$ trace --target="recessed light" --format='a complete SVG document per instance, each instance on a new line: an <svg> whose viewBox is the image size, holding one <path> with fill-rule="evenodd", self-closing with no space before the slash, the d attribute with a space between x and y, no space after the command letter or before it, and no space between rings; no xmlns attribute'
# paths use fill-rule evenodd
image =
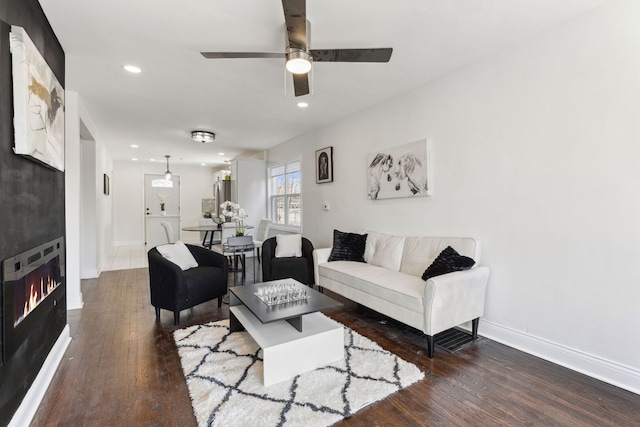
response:
<svg viewBox="0 0 640 427"><path fill-rule="evenodd" d="M201 163L202 166L206 166L206 163Z"/></svg>
<svg viewBox="0 0 640 427"><path fill-rule="evenodd" d="M134 158L136 157L132 158L132 161L138 161L138 158Z"/></svg>
<svg viewBox="0 0 640 427"><path fill-rule="evenodd" d="M136 144L131 144L130 147L133 148L138 148L140 147Z"/></svg>
<svg viewBox="0 0 640 427"><path fill-rule="evenodd" d="M224 153L223 152L219 152L218 155L223 156L224 156Z"/></svg>
<svg viewBox="0 0 640 427"><path fill-rule="evenodd" d="M150 158L151 163L152 162L155 162L156 161L155 158Z"/></svg>
<svg viewBox="0 0 640 427"><path fill-rule="evenodd" d="M309 104L305 102L301 102L297 103L297 106L301 108L305 108L308 107Z"/></svg>
<svg viewBox="0 0 640 427"><path fill-rule="evenodd" d="M122 67L125 68L123 69L133 74L137 74L141 73L142 70L138 67L133 65L126 65Z"/></svg>

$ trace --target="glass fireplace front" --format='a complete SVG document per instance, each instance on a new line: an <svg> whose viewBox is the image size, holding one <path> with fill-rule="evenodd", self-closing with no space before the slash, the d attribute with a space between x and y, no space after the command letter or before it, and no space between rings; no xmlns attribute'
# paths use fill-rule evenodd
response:
<svg viewBox="0 0 640 427"><path fill-rule="evenodd" d="M2 288L3 296L3 358L5 363L28 337L32 328L42 321L46 321L48 314L58 302L60 296L48 298L61 288L64 278L64 246L62 237L5 260L3 264Z"/></svg>

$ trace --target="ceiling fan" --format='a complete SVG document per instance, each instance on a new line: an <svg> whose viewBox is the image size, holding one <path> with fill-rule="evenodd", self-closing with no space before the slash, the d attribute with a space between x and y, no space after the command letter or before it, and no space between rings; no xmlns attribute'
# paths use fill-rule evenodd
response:
<svg viewBox="0 0 640 427"><path fill-rule="evenodd" d="M306 0L282 0L287 34L286 40L285 53L247 52L200 52L204 57L210 59L233 58L285 58L287 71L292 72L295 96L301 96L309 94L309 85L308 72L310 71L312 62L389 62L393 48L345 49L326 49L318 50L309 48L310 32L310 25L306 17Z"/></svg>

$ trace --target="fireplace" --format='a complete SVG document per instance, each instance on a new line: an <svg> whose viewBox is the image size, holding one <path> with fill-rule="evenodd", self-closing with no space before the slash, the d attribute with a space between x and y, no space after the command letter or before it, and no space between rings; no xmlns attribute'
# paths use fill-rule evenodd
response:
<svg viewBox="0 0 640 427"><path fill-rule="evenodd" d="M5 364L29 338L30 333L42 322L47 322L49 314L61 301L64 305L64 290L62 285L64 280L64 239L61 237L3 261L3 282L2 286L3 304L3 313L2 360Z"/></svg>

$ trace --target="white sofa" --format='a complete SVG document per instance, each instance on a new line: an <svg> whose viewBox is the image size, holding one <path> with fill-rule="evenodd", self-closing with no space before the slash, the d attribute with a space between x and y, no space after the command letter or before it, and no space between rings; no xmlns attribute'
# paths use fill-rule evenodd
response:
<svg viewBox="0 0 640 427"><path fill-rule="evenodd" d="M478 265L480 260L480 243L471 238L437 237L405 237L372 232L361 232L368 234L364 255L365 263L353 261L328 261L332 247L314 250L315 283L319 286L330 290L351 300L420 330L426 334L429 357L435 356L433 335L472 320L472 337L477 337L478 322L484 311L485 292L490 268ZM446 246L450 246L461 255L473 258L476 262L470 270L453 272L422 280L423 273Z"/></svg>

